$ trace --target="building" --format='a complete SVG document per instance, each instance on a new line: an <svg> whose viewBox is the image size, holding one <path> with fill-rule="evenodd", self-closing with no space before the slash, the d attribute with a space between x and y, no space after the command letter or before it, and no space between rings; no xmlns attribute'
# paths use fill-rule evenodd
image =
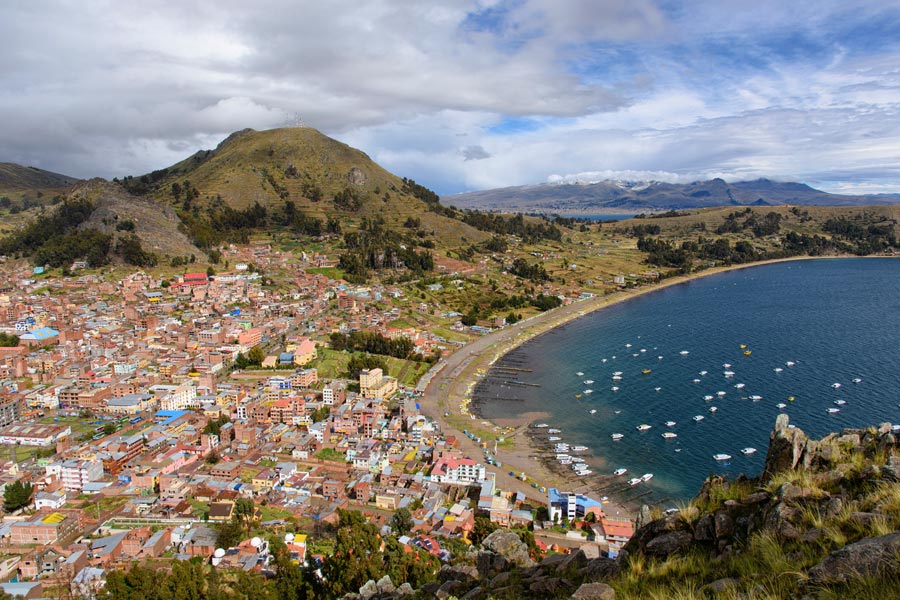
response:
<svg viewBox="0 0 900 600"><path fill-rule="evenodd" d="M396 379L392 377L384 376L381 368L365 369L360 372L359 380L360 386L360 395L364 398L368 398L382 400L391 396L398 388L398 384Z"/></svg>
<svg viewBox="0 0 900 600"><path fill-rule="evenodd" d="M484 466L468 458L461 458L450 455L443 456L435 463L431 473L431 480L438 483L463 484L467 485L471 483L483 481L486 475L486 470Z"/></svg>
<svg viewBox="0 0 900 600"><path fill-rule="evenodd" d="M21 415L21 403L19 399L14 397L7 398L0 398L0 427L4 427L12 424L18 421Z"/></svg>
<svg viewBox="0 0 900 600"><path fill-rule="evenodd" d="M571 520L585 516L592 513L600 518L602 506L601 502L592 499L584 495L571 492L561 492L556 488L548 488L548 509L550 520L556 522L560 522L564 520Z"/></svg>
<svg viewBox="0 0 900 600"><path fill-rule="evenodd" d="M82 525L76 515L70 512L53 511L39 513L27 520L10 524L10 543L14 545L51 545L80 531Z"/></svg>
<svg viewBox="0 0 900 600"><path fill-rule="evenodd" d="M19 444L23 445L47 447L54 445L61 439L71 435L71 426L47 425L17 425L9 425L0 429L0 444L7 445L12 445Z"/></svg>
<svg viewBox="0 0 900 600"><path fill-rule="evenodd" d="M60 463L51 464L45 468L48 475L57 475L65 489L80 492L88 482L98 481L102 479L103 475L103 467L102 462L94 460L86 460L73 459Z"/></svg>

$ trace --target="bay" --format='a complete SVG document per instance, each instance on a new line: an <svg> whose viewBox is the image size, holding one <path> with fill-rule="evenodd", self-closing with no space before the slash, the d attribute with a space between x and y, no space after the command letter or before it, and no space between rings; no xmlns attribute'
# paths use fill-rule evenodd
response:
<svg viewBox="0 0 900 600"><path fill-rule="evenodd" d="M618 491L630 494L625 479L653 472L654 478L633 489L652 492L646 501L666 504L693 497L709 473L757 475L763 467L769 434L779 412L786 412L794 424L815 438L848 427L865 427L900 418L900 378L895 374L900 355L900 263L891 259L825 259L778 263L717 274L646 294L585 316L531 340L498 361L516 370L492 371L474 389L475 408L483 417L501 422L512 414L541 411L567 444L589 446L588 462L595 474L609 475L615 468L628 468ZM713 460L718 452L733 457L726 462ZM617 482L605 478L602 483L614 492ZM742 454L744 447L758 448L755 454ZM675 439L663 439L665 430L677 434ZM642 433L635 428L643 423L652 427ZM611 440L612 433L624 434L620 442Z"/></svg>

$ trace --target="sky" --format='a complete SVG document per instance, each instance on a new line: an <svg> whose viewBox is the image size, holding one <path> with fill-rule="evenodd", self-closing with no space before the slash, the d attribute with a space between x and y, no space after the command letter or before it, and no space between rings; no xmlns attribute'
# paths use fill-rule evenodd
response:
<svg viewBox="0 0 900 600"><path fill-rule="evenodd" d="M233 131L302 125L312 127L362 150L387 169L445 194L533 183L613 179L685 182L718 177L731 181L761 178L801 181L828 191L848 193L898 193L900 184L900 0L752 0L440 0L245 0L132 2L81 0L14 0L5 4L0 26L0 159L80 177L137 175L171 165L198 150L212 148Z"/></svg>

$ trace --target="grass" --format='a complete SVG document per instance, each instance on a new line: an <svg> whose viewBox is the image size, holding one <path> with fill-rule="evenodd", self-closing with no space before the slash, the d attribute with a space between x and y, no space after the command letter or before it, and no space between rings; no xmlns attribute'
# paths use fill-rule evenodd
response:
<svg viewBox="0 0 900 600"><path fill-rule="evenodd" d="M346 458L344 454L331 448L324 448L318 452L314 455L316 459L317 458L328 461L342 462L346 462Z"/></svg>
<svg viewBox="0 0 900 600"><path fill-rule="evenodd" d="M343 280L345 275L344 271L336 267L322 267L320 268L309 268L305 271L310 274L316 274L323 275L334 280Z"/></svg>

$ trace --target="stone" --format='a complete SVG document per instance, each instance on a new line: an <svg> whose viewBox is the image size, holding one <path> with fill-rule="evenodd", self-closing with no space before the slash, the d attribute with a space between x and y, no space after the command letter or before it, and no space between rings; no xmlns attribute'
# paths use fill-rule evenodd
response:
<svg viewBox="0 0 900 600"><path fill-rule="evenodd" d="M396 589L395 594L401 596L411 596L415 594L415 590L412 587L410 583L405 582Z"/></svg>
<svg viewBox="0 0 900 600"><path fill-rule="evenodd" d="M479 578L480 571L475 566L465 565L448 565L444 564L441 568L438 574L438 578L440 582L453 581L461 581L468 584L473 583ZM486 553L490 557L488 553Z"/></svg>
<svg viewBox="0 0 900 600"><path fill-rule="evenodd" d="M810 582L817 585L839 583L846 583L856 578L894 573L900 566L900 532L864 539L833 552L809 571Z"/></svg>
<svg viewBox="0 0 900 600"><path fill-rule="evenodd" d="M684 531L672 531L661 535L653 539L646 545L645 551L649 556L664 557L683 551L691 545L693 538L690 532Z"/></svg>
<svg viewBox="0 0 900 600"><path fill-rule="evenodd" d="M347 175L348 182L353 185L363 185L367 182L367 177L363 171L357 167L352 167Z"/></svg>
<svg viewBox="0 0 900 600"><path fill-rule="evenodd" d="M362 600L368 600L376 595L379 591L376 583L374 580L368 580L359 590L359 594Z"/></svg>
<svg viewBox="0 0 900 600"><path fill-rule="evenodd" d="M694 537L697 541L704 542L709 542L715 540L715 525L713 515L705 515L697 521L694 531Z"/></svg>
<svg viewBox="0 0 900 600"><path fill-rule="evenodd" d="M621 565L617 560L609 558L600 558L589 561L587 565L579 572L583 581L590 582L595 582L606 581L615 578L619 573L621 569Z"/></svg>
<svg viewBox="0 0 900 600"><path fill-rule="evenodd" d="M383 594L391 594L395 591L395 587L389 576L385 574L376 584L378 593Z"/></svg>
<svg viewBox="0 0 900 600"><path fill-rule="evenodd" d="M746 496L741 500L744 505L750 505L759 504L768 501L770 497L768 493L764 491L761 491L750 494Z"/></svg>
<svg viewBox="0 0 900 600"><path fill-rule="evenodd" d="M844 504L840 497L832 497L827 503L825 507L825 517L834 517L838 515L843 509Z"/></svg>
<svg viewBox="0 0 900 600"><path fill-rule="evenodd" d="M530 558L528 547L519 537L516 533L503 530L497 530L490 534L482 543L482 547L495 553L503 557L509 561L519 566L530 566L534 565L534 561Z"/></svg>
<svg viewBox="0 0 900 600"><path fill-rule="evenodd" d="M875 513L867 512L854 512L849 515L849 520L864 528L871 526L875 520L884 518L883 516Z"/></svg>
<svg viewBox="0 0 900 600"><path fill-rule="evenodd" d="M801 429L789 427L789 416L785 413L780 413L776 419L775 427L770 435L769 447L767 452L763 476L764 481L773 474L796 468L802 461L808 440L807 436Z"/></svg>
<svg viewBox="0 0 900 600"><path fill-rule="evenodd" d="M717 596L722 595L737 587L739 583L737 579L731 578L723 578L714 581L702 587L701 591Z"/></svg>
<svg viewBox="0 0 900 600"><path fill-rule="evenodd" d="M811 529L804 533L798 538L800 542L807 543L811 543L816 541L820 539L825 533L823 529L819 528Z"/></svg>
<svg viewBox="0 0 900 600"><path fill-rule="evenodd" d="M600 583L584 583L579 587L571 597L574 600L615 600L615 592L613 588L606 584Z"/></svg>
<svg viewBox="0 0 900 600"><path fill-rule="evenodd" d="M447 598L451 596L457 596L468 591L468 586L460 581L447 581L441 585L435 594L436 597L441 598Z"/></svg>
<svg viewBox="0 0 900 600"><path fill-rule="evenodd" d="M734 531L734 522L728 513L722 511L715 513L714 521L716 538L726 538L731 536Z"/></svg>
<svg viewBox="0 0 900 600"><path fill-rule="evenodd" d="M538 580L530 584L529 591L534 594L549 597L557 597L565 590L570 587L565 579L550 577L546 577Z"/></svg>
<svg viewBox="0 0 900 600"><path fill-rule="evenodd" d="M496 575L490 582L490 588L496 588L501 587L507 584L511 577L511 571L505 571Z"/></svg>
<svg viewBox="0 0 900 600"><path fill-rule="evenodd" d="M574 571L583 568L587 563L587 557L581 550L577 550L567 555L556 567L556 572L560 573L571 569Z"/></svg>
<svg viewBox="0 0 900 600"><path fill-rule="evenodd" d="M477 600L485 596L484 590L480 586L476 586L459 599L462 600Z"/></svg>

